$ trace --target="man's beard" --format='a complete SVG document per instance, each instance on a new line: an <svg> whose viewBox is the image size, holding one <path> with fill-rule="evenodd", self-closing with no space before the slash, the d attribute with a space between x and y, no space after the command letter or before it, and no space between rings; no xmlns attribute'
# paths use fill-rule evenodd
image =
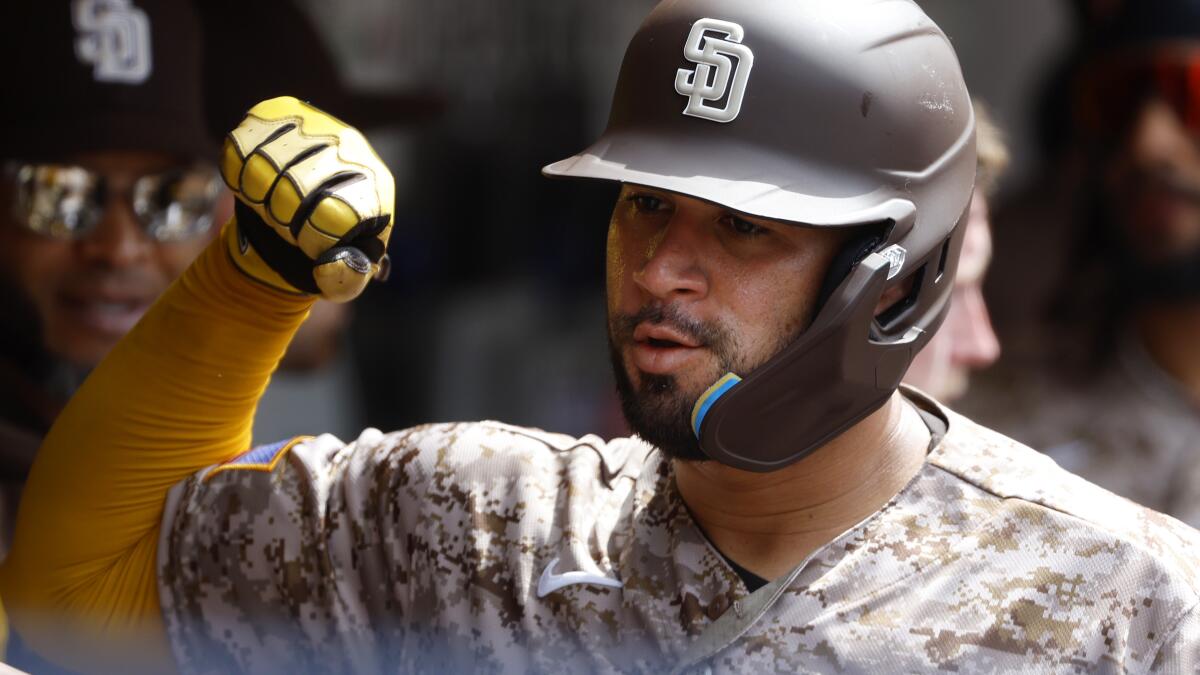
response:
<svg viewBox="0 0 1200 675"><path fill-rule="evenodd" d="M657 447L669 458L686 461L708 461L691 426L691 414L697 400L711 384L727 373L748 373L762 363L749 363L732 333L716 322L703 322L687 318L673 306L651 305L633 315L621 314L609 316L609 347L616 385L624 416L632 431L647 442ZM636 386L627 372L620 347L634 344L632 335L637 325L644 322L671 327L712 352L717 360L717 367L700 380L704 383L694 390L684 390L673 375L642 373ZM795 336L788 335L766 353L774 355Z"/></svg>

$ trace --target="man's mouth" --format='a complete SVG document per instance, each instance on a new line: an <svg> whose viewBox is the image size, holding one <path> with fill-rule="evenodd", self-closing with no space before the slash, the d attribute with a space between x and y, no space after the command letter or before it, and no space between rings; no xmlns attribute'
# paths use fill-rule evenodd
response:
<svg viewBox="0 0 1200 675"><path fill-rule="evenodd" d="M641 371L652 374L668 374L676 371L701 352L703 345L695 339L667 325L642 322L635 327L633 334L632 357L633 365Z"/></svg>
<svg viewBox="0 0 1200 675"><path fill-rule="evenodd" d="M683 332L667 325L647 322L642 322L636 326L632 336L635 342L643 342L664 347L682 347L693 348L702 346L699 341Z"/></svg>

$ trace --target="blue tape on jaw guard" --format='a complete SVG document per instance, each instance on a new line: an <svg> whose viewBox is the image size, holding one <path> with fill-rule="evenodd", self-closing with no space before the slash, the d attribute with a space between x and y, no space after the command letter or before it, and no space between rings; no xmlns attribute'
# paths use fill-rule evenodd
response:
<svg viewBox="0 0 1200 675"><path fill-rule="evenodd" d="M734 373L728 373L706 390L698 399L693 409L691 420L693 431L697 438L701 438L701 427L704 419L713 404L723 395L743 380Z"/></svg>

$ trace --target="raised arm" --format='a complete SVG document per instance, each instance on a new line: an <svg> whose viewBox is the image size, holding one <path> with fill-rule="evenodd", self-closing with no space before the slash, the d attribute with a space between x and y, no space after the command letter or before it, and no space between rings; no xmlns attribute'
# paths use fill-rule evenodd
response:
<svg viewBox="0 0 1200 675"><path fill-rule="evenodd" d="M249 447L254 409L289 341L317 295L343 301L355 297L379 268L391 222L393 188L390 174L358 132L295 99L281 98L258 104L228 139L222 159L222 172L239 199L234 220L90 376L51 429L32 470L19 514L13 550L0 574L0 594L14 626L30 646L48 658L75 670L127 671L131 666L161 672L173 666L162 625L156 582L156 555L164 497L171 486L200 468L232 458Z"/></svg>

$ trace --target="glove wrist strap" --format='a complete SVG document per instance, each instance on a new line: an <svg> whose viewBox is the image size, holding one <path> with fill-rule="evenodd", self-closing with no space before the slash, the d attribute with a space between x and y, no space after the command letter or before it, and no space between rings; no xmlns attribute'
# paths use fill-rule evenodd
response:
<svg viewBox="0 0 1200 675"><path fill-rule="evenodd" d="M303 292L319 296L320 291L312 275L313 261L299 249L283 239L262 221L260 216L250 207L237 200L234 205L239 237L251 246L268 266L294 287Z"/></svg>

